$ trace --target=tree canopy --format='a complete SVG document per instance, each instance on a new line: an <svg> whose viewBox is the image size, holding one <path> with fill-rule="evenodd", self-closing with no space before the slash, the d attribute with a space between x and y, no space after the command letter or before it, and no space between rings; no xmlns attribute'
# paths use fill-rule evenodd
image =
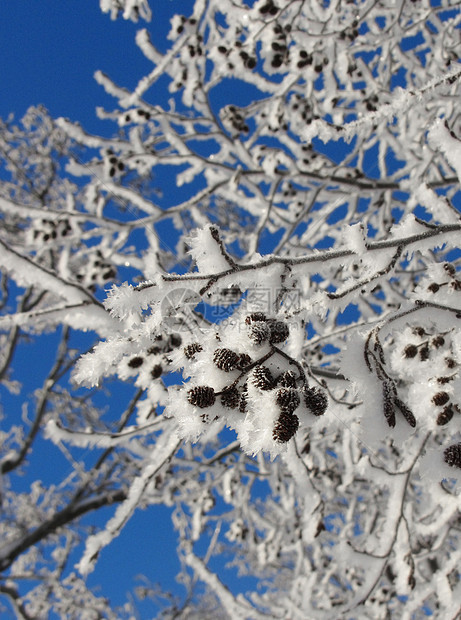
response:
<svg viewBox="0 0 461 620"><path fill-rule="evenodd" d="M89 134L75 119L52 118L41 105L32 106L22 120L0 120L1 379L2 383L0 592L7 608L23 618L134 618L138 612L135 598L121 608L87 585L86 578L136 510L169 506L177 536L184 597L160 590L145 577L135 594L156 601L159 618L421 618L427 615L455 619L461 611L459 471L461 467L460 385L461 351L461 218L460 7L450 0L196 0L191 13L172 18L165 52L150 38L148 25L157 5L143 0L101 0L100 7L114 19L146 20L135 42L152 67L132 91L100 72L94 77L114 100L112 110L97 108L97 115L113 125L112 138ZM34 345L49 351L33 380L24 377L27 351ZM36 464L45 457L72 465L70 469L55 468L53 482L43 482Z"/></svg>

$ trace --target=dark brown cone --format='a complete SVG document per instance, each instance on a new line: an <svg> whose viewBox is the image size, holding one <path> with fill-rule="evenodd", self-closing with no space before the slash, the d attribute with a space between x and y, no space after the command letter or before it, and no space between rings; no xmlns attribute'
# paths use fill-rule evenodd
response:
<svg viewBox="0 0 461 620"><path fill-rule="evenodd" d="M265 314L261 312L256 312L249 315L245 318L245 322L248 326L249 325L254 322L263 322L267 320Z"/></svg>
<svg viewBox="0 0 461 620"><path fill-rule="evenodd" d="M229 349L225 348L217 349L214 353L213 360L216 366L220 369L226 372L229 372L237 368L239 360L239 355L233 351Z"/></svg>
<svg viewBox="0 0 461 620"><path fill-rule="evenodd" d="M239 370L243 370L249 366L252 362L251 357L247 354L244 353L239 356L237 367Z"/></svg>
<svg viewBox="0 0 461 620"><path fill-rule="evenodd" d="M276 402L282 410L284 412L292 414L299 405L300 403L300 398L297 390L290 388L281 388L277 391L276 398Z"/></svg>
<svg viewBox="0 0 461 620"><path fill-rule="evenodd" d="M404 352L404 357L409 358L413 358L417 355L418 351L418 347L414 344L410 344L405 347L403 354Z"/></svg>
<svg viewBox="0 0 461 620"><path fill-rule="evenodd" d="M151 373L152 378L155 379L159 378L162 375L163 369L161 365L157 364L152 368Z"/></svg>
<svg viewBox="0 0 461 620"><path fill-rule="evenodd" d="M138 356L131 358L128 363L128 366L131 368L137 368L141 366L143 364L144 360L142 357Z"/></svg>
<svg viewBox="0 0 461 620"><path fill-rule="evenodd" d="M449 396L447 392L439 392L433 396L432 401L436 406L442 406L446 404L449 400Z"/></svg>
<svg viewBox="0 0 461 620"><path fill-rule="evenodd" d="M419 356L422 362L423 361L427 361L429 358L429 347L426 345L419 350Z"/></svg>
<svg viewBox="0 0 461 620"><path fill-rule="evenodd" d="M185 356L189 359L195 358L193 357L196 355L194 354L203 350L202 346L198 343L192 343L190 344L185 346L183 350Z"/></svg>
<svg viewBox="0 0 461 620"><path fill-rule="evenodd" d="M447 448L444 452L444 459L447 464L453 467L461 468L461 444L454 444Z"/></svg>
<svg viewBox="0 0 461 620"><path fill-rule="evenodd" d="M313 415L318 416L324 415L326 411L328 404L328 399L326 393L319 388L313 387L311 388L306 388L304 397L306 406L310 410Z"/></svg>
<svg viewBox="0 0 461 620"><path fill-rule="evenodd" d="M277 379L277 384L281 386L282 387L291 388L295 388L296 386L296 377L294 372L292 371L284 371Z"/></svg>
<svg viewBox="0 0 461 620"><path fill-rule="evenodd" d="M215 392L213 388L208 386L198 386L193 388L188 391L188 399L191 404L200 408L203 408L211 406L215 403Z"/></svg>
<svg viewBox="0 0 461 620"><path fill-rule="evenodd" d="M272 344L279 344L285 342L289 335L289 329L287 325L282 321L274 321L269 322L270 332L270 337L269 339Z"/></svg>
<svg viewBox="0 0 461 620"><path fill-rule="evenodd" d="M178 334L171 334L169 338L169 343L172 348L176 348L180 346L182 342L182 339L180 335Z"/></svg>
<svg viewBox="0 0 461 620"><path fill-rule="evenodd" d="M248 330L248 336L251 341L258 345L259 345L265 342L269 339L271 335L271 331L267 323L262 321L258 321L250 323Z"/></svg>
<svg viewBox="0 0 461 620"><path fill-rule="evenodd" d="M445 407L444 408L438 415L436 423L440 426L445 425L450 422L454 414L454 410L452 406L450 405L449 405Z"/></svg>
<svg viewBox="0 0 461 620"><path fill-rule="evenodd" d="M277 420L274 427L273 432L273 436L274 440L281 443L285 443L289 441L296 433L299 427L299 421L298 417L294 414L287 411L282 411Z"/></svg>
<svg viewBox="0 0 461 620"><path fill-rule="evenodd" d="M253 371L251 379L253 384L257 387L262 390L269 390L273 389L275 384L274 379L270 370L266 366L258 365Z"/></svg>
<svg viewBox="0 0 461 620"><path fill-rule="evenodd" d="M221 397L221 404L225 407L233 409L237 408L239 405L241 396L237 388L233 387L228 389L223 390Z"/></svg>

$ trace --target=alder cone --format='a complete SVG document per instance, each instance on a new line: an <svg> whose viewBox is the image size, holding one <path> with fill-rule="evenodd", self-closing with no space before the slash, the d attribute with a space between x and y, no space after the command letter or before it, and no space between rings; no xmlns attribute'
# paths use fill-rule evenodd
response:
<svg viewBox="0 0 461 620"><path fill-rule="evenodd" d="M413 358L417 355L418 351L418 347L414 344L410 344L405 347L403 354L404 352L404 357L409 358Z"/></svg>
<svg viewBox="0 0 461 620"><path fill-rule="evenodd" d="M240 358L238 354L231 350L226 348L217 349L214 353L213 360L216 366L220 369L226 372L229 372L237 368L239 363Z"/></svg>
<svg viewBox="0 0 461 620"><path fill-rule="evenodd" d="M159 378L162 374L163 373L163 369L161 365L159 363L152 368L151 373L152 378L155 379Z"/></svg>
<svg viewBox="0 0 461 620"><path fill-rule="evenodd" d="M281 388L277 391L276 398L276 402L282 410L282 412L286 412L292 414L299 405L300 403L300 398L297 390L290 388Z"/></svg>
<svg viewBox="0 0 461 620"><path fill-rule="evenodd" d="M426 345L420 349L419 352L419 356L421 361L427 361L429 358L429 347Z"/></svg>
<svg viewBox="0 0 461 620"><path fill-rule="evenodd" d="M214 389L209 386L198 386L193 388L188 391L188 399L191 404L200 408L205 408L211 406L215 403L216 398Z"/></svg>
<svg viewBox="0 0 461 620"><path fill-rule="evenodd" d="M282 443L286 443L294 436L297 431L299 427L299 421L298 417L294 414L287 411L282 411L275 424L273 431L273 437L275 441Z"/></svg>
<svg viewBox="0 0 461 620"><path fill-rule="evenodd" d="M169 343L171 347L175 348L179 347L182 343L182 339L180 335L178 334L171 334L169 338Z"/></svg>
<svg viewBox="0 0 461 620"><path fill-rule="evenodd" d="M144 360L142 357L138 356L131 358L128 363L128 366L131 368L137 368L141 366L143 364Z"/></svg>
<svg viewBox="0 0 461 620"><path fill-rule="evenodd" d="M461 444L454 444L447 448L444 452L444 459L447 464L453 467L461 468Z"/></svg>
<svg viewBox="0 0 461 620"><path fill-rule="evenodd" d="M268 341L271 336L271 331L268 325L265 321L254 321L256 322L251 322L248 328L248 336L251 341L258 345L260 345L265 342Z"/></svg>
<svg viewBox="0 0 461 620"><path fill-rule="evenodd" d="M278 321L274 320L269 322L270 334L269 340L273 344L280 344L284 342L288 338L289 334L289 329L287 325L282 321Z"/></svg>
<svg viewBox="0 0 461 620"><path fill-rule="evenodd" d="M306 388L304 395L304 399L306 405L313 415L318 416L324 415L326 411L328 404L328 399L326 393L319 388L313 387L311 388Z"/></svg>
<svg viewBox="0 0 461 620"><path fill-rule="evenodd" d="M454 410L452 406L448 405L439 413L436 421L437 425L441 426L445 425L450 422L454 414Z"/></svg>
<svg viewBox="0 0 461 620"><path fill-rule="evenodd" d="M239 405L241 396L237 388L233 387L228 389L223 390L221 397L221 404L225 407L233 409L237 408Z"/></svg>
<svg viewBox="0 0 461 620"><path fill-rule="evenodd" d="M249 325L254 322L264 322L268 319L267 318L265 314L261 312L256 312L249 315L245 318L245 322L248 326Z"/></svg>
<svg viewBox="0 0 461 620"><path fill-rule="evenodd" d="M239 355L239 359L237 364L237 368L240 370L245 370L247 367L251 365L252 361L251 357L248 354L244 353Z"/></svg>
<svg viewBox="0 0 461 620"><path fill-rule="evenodd" d="M291 388L295 388L296 386L296 377L294 372L292 371L284 371L277 379L277 384L281 386L282 387Z"/></svg>
<svg viewBox="0 0 461 620"><path fill-rule="evenodd" d="M266 366L259 365L253 370L252 377L252 383L260 389L265 391L273 389L275 384L274 379L270 370Z"/></svg>
<svg viewBox="0 0 461 620"><path fill-rule="evenodd" d="M192 343L190 344L185 346L183 350L185 356L189 359L195 358L193 357L196 355L194 354L203 350L202 346L198 343Z"/></svg>
<svg viewBox="0 0 461 620"><path fill-rule="evenodd" d="M432 401L436 406L442 406L446 404L449 400L449 396L447 392L439 392L433 396Z"/></svg>

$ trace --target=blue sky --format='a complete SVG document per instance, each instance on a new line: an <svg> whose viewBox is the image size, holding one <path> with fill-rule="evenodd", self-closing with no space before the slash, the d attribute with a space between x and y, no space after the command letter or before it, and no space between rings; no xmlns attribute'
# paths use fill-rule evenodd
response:
<svg viewBox="0 0 461 620"><path fill-rule="evenodd" d="M153 20L149 25L142 21L137 24L120 19L112 21L108 14L101 13L98 0L2 0L0 8L0 80L2 87L0 101L0 116L4 117L13 111L17 118L21 117L30 105L43 104L54 117L63 116L79 122L89 131L112 134L114 127L112 123L98 120L95 113L96 106L113 107L114 101L93 78L95 70L102 70L118 83L129 88L134 86L137 82L152 66L144 57L134 42L136 30L147 27L155 44L162 50L166 44L165 33L171 16L175 13L188 13L193 3L189 0L162 0L151 3L153 10Z"/></svg>

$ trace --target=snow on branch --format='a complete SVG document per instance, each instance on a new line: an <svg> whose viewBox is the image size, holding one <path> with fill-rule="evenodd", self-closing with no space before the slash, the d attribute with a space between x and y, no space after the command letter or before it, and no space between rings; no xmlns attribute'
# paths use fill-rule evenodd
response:
<svg viewBox="0 0 461 620"><path fill-rule="evenodd" d="M100 0L100 8L103 13L110 13L111 20L116 20L121 11L123 19L138 22L139 18L140 18L148 22L151 20L152 15L148 0Z"/></svg>
<svg viewBox="0 0 461 620"><path fill-rule="evenodd" d="M129 445L130 440L157 431L164 421L160 418L150 423L146 424L142 427L138 425L130 427L125 427L122 432L104 433L94 431L94 429L89 429L85 431L78 431L71 429L64 428L59 422L52 420L48 421L44 430L45 436L56 444L63 442L84 448L91 447L97 447L102 449L111 448L121 445Z"/></svg>
<svg viewBox="0 0 461 620"><path fill-rule="evenodd" d="M215 594L221 602L222 607L230 614L232 618L241 618L246 617L249 613L253 617L259 620L267 619L269 616L263 613L259 613L246 601L242 595L234 596L231 592L219 579L216 574L209 570L200 558L191 551L186 554L184 559L186 564L193 569L198 578L204 582Z"/></svg>
<svg viewBox="0 0 461 620"><path fill-rule="evenodd" d="M448 128L447 124L440 119L438 119L430 128L428 134L428 139L430 144L441 151L446 158L450 165L455 171L461 183L461 139L456 136L453 131Z"/></svg>
<svg viewBox="0 0 461 620"><path fill-rule="evenodd" d="M59 298L64 298L69 302L75 304L90 303L94 303L92 296L86 291L77 285L68 283L56 274L51 272L45 267L37 264L26 256L21 255L13 249L9 247L0 239L0 255L3 267L10 273L13 274L17 282L23 286L31 286L38 282L47 290Z"/></svg>
<svg viewBox="0 0 461 620"><path fill-rule="evenodd" d="M460 70L448 71L443 77L435 78L419 89L399 89L391 102L383 105L376 112L370 112L357 120L348 123L342 126L335 126L320 120L314 121L303 133L303 139L310 143L315 136L325 142L342 138L348 142L358 135L368 135L372 126L384 121L388 121L407 111L416 101L420 102L424 99L434 95L434 91L441 88L448 88L460 80L461 74Z"/></svg>

